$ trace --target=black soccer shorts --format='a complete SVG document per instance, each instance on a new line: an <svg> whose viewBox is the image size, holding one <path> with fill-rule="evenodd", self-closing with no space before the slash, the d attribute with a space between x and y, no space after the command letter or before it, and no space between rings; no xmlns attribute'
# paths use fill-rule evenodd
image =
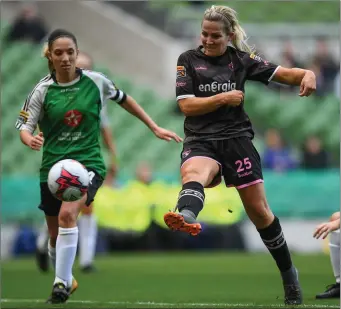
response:
<svg viewBox="0 0 341 309"><path fill-rule="evenodd" d="M261 165L261 160L258 152L254 146L250 138L246 137L237 137L223 140L213 140L205 141L205 140L185 142L181 154L181 165L195 157L207 157L217 162L220 167L220 171L213 180L207 187L214 187L221 183L222 176L227 187L236 187L238 190L254 184L263 182L263 177Z"/></svg>
<svg viewBox="0 0 341 309"><path fill-rule="evenodd" d="M44 211L45 215L50 216L58 216L61 208L62 202L53 196L48 187L47 182L41 182L40 185L41 202L38 208ZM87 194L87 198L85 203L87 207L93 202L96 194L98 190L101 186L103 182L103 178L94 170L88 170L94 172L94 175L88 188Z"/></svg>

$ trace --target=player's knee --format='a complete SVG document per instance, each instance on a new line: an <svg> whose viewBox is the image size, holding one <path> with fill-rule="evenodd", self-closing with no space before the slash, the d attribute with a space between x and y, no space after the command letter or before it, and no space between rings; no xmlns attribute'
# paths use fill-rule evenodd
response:
<svg viewBox="0 0 341 309"><path fill-rule="evenodd" d="M331 216L329 221L334 221L340 218L340 212L336 212L331 215L333 216Z"/></svg>
<svg viewBox="0 0 341 309"><path fill-rule="evenodd" d="M251 206L250 204L248 208L248 213L252 213L251 217L252 221L257 225L255 226L261 226L265 225L270 224L273 218L273 215L271 210L265 198L254 202Z"/></svg>
<svg viewBox="0 0 341 309"><path fill-rule="evenodd" d="M269 215L271 212L266 200L264 200L266 199L255 202L254 207L255 213L257 216L257 217L266 219Z"/></svg>
<svg viewBox="0 0 341 309"><path fill-rule="evenodd" d="M216 174L215 172L208 169L199 169L198 167L194 167L190 165L187 166L182 168L181 175L182 173L182 182L185 183L194 181L202 184L205 185L211 182L213 182L212 181Z"/></svg>
<svg viewBox="0 0 341 309"><path fill-rule="evenodd" d="M191 181L195 181L200 182L200 179L204 177L203 176L199 169L193 167L189 165L190 166L187 166L182 169L182 179L183 183L186 183Z"/></svg>
<svg viewBox="0 0 341 309"><path fill-rule="evenodd" d="M71 207L69 208L66 207L66 208L60 210L58 221L59 219L59 226L65 228L74 227L74 226L76 222L78 213L72 208Z"/></svg>

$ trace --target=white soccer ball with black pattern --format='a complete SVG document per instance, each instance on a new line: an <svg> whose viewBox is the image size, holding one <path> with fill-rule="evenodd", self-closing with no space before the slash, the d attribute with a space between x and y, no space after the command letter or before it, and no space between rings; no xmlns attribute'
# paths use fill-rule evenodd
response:
<svg viewBox="0 0 341 309"><path fill-rule="evenodd" d="M70 202L79 200L85 195L88 190L90 180L88 171L81 163L75 160L69 159L59 161L53 165L49 172L48 177L48 185L49 189L53 196L62 201Z"/></svg>

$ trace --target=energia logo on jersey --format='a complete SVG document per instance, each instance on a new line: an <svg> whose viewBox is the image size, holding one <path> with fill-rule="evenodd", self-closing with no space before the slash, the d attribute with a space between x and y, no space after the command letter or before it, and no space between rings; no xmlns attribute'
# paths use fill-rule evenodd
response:
<svg viewBox="0 0 341 309"><path fill-rule="evenodd" d="M234 82L229 81L225 83L219 83L215 81L210 84L200 84L199 87L199 91L204 92L225 92L233 90L237 89L236 88L236 83Z"/></svg>
<svg viewBox="0 0 341 309"><path fill-rule="evenodd" d="M71 110L66 113L65 112L64 119L64 123L69 126L72 127L77 127L81 122L83 117L82 113L77 110Z"/></svg>

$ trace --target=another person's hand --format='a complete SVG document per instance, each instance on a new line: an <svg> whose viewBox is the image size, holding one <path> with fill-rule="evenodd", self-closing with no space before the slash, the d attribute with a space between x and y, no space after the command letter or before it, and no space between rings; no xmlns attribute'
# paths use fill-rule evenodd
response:
<svg viewBox="0 0 341 309"><path fill-rule="evenodd" d="M184 140L175 133L166 129L160 127L156 127L153 131L156 136L161 139L168 141L174 140L178 143L183 141Z"/></svg>
<svg viewBox="0 0 341 309"><path fill-rule="evenodd" d="M33 136L32 140L30 142L30 148L34 150L39 151L41 147L42 147L44 143L44 139L42 131L41 133L40 131L37 135Z"/></svg>
<svg viewBox="0 0 341 309"><path fill-rule="evenodd" d="M313 235L314 238L319 239L322 235L322 239L325 239L328 235L331 232L340 228L338 220L334 221L323 223L317 226Z"/></svg>

